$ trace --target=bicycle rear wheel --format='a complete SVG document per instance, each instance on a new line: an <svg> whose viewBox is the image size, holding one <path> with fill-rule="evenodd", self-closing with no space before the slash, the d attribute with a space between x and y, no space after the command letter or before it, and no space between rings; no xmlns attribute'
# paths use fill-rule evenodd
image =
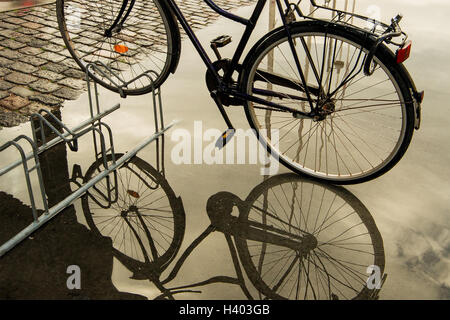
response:
<svg viewBox="0 0 450 320"><path fill-rule="evenodd" d="M381 277L384 271L385 263L383 240L373 218L365 206L351 193L342 187L322 183L312 179L302 177L291 173L272 177L259 185L250 193L245 202L247 210L240 211L239 221L244 224L252 222L274 227L293 236L283 235L289 239L295 240L295 236L302 236L305 231L317 240L317 245L306 252L267 242L249 240L243 237L236 237L236 244L242 263L247 275L259 293L259 298L304 300L363 299L373 299L377 297L377 289L369 289L366 282L369 276L366 269L372 265L379 266Z"/></svg>
<svg viewBox="0 0 450 320"><path fill-rule="evenodd" d="M298 71L286 33L283 28L274 32L252 51L244 64L241 85L245 93L264 100L286 106L307 114L312 114L319 107L313 118L304 117L297 113L282 110L249 101L246 102L246 115L251 126L268 146L268 150L282 163L293 171L337 183L358 183L372 179L388 171L401 159L409 145L414 131L414 108L409 83L403 76L392 52L382 44L375 54L374 63L375 73L368 77L362 72L365 59L374 42L373 38L363 32L336 25L319 22L302 22L290 26L290 31L306 83L305 87ZM309 97L306 92L308 87Z"/></svg>
<svg viewBox="0 0 450 320"><path fill-rule="evenodd" d="M125 82L129 82L150 70L155 72L149 74L152 78L155 88L159 87L169 75L173 59L177 59L173 44L178 34L173 32L171 22L162 8L158 0L145 1L141 0L115 0L101 1L79 0L57 0L57 13L59 28L67 48L81 69L85 72L87 63L102 63L107 66ZM128 95L140 95L152 91L151 81L146 77L142 77L124 87L123 92ZM99 72L91 71L91 77L103 86L113 91L119 92L116 84L120 83L119 79L113 77L115 84ZM109 77L113 76L103 68Z"/></svg>

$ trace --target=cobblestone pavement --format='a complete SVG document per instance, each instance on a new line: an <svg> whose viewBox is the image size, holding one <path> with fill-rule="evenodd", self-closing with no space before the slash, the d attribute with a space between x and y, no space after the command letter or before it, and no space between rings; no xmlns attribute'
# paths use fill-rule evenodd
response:
<svg viewBox="0 0 450 320"><path fill-rule="evenodd" d="M86 87L83 73L70 55L69 51L65 47L58 28L55 3L0 13L0 127L11 127L27 121L28 116L42 108L52 110L61 107L65 100L76 100ZM199 29L213 22L218 16L201 0L176 0L188 20L195 29ZM221 7L227 10L254 3L254 0L217 0L216 3Z"/></svg>

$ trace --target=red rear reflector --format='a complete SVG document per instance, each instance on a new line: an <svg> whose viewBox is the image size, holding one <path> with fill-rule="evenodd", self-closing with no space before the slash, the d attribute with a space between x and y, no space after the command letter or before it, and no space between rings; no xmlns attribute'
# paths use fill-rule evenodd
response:
<svg viewBox="0 0 450 320"><path fill-rule="evenodd" d="M124 45L116 45L115 44L114 49L117 53L126 53L128 51L128 47Z"/></svg>
<svg viewBox="0 0 450 320"><path fill-rule="evenodd" d="M407 41L404 46L397 51L397 63L402 63L408 59L410 55L412 43L411 41Z"/></svg>

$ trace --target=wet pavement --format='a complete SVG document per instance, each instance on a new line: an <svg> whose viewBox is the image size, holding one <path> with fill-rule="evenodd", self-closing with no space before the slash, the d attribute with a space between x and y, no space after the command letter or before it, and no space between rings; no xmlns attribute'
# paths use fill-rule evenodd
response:
<svg viewBox="0 0 450 320"><path fill-rule="evenodd" d="M57 19L55 1L35 1L31 3L19 1L9 1L1 4L0 10L0 127L11 127L27 121L29 116L41 109L52 110L59 109L65 100L76 100L85 88L85 76L71 56L60 34ZM207 5L201 1L180 1L179 5L187 15L189 21L194 29L200 29L216 20L218 15L207 9ZM244 5L246 1L237 0L233 1L218 2L223 8L229 9ZM141 29L140 34L144 37L153 30ZM83 38L73 42L80 46L79 41L94 41L90 38ZM150 14L150 7L140 11ZM151 28L161 27L158 25Z"/></svg>
<svg viewBox="0 0 450 320"><path fill-rule="evenodd" d="M177 142L171 132L178 129L189 130L194 145L194 121L202 121L203 132L214 127L221 130L226 128L204 84L204 69L191 44L185 41L179 68L162 87L165 121L182 120L164 137L164 159L157 160L156 143L147 147L128 165L118 170L118 204L104 210L104 184L89 197L82 198L0 260L0 298L137 298L220 299L271 298L312 299L317 298L450 299L449 255L450 251L449 187L448 117L443 116L448 103L448 76L446 70L446 50L442 43L450 29L445 14L450 8L446 2L436 1L418 4L407 1L383 1L381 16L386 21L400 10L405 15L403 26L414 42L412 57L406 64L419 88L426 91L421 131L415 132L410 148L401 162L381 178L359 185L337 187L290 174L281 166L278 175L270 178L261 175L261 165L209 165L205 164L175 165L171 154ZM77 188L77 183L95 174L96 163L93 155L91 137L80 139L80 150L75 153L62 146L41 158L49 201L54 203ZM149 96L120 99L117 95L101 89L100 103L105 109L120 101L122 107L106 118L114 132L114 145L117 154L125 152L154 132L153 112ZM0 180L2 214L1 241L32 220L25 187L22 172L17 169ZM314 235L320 246L311 237L287 241L266 233L282 228L285 222L268 215L265 222L254 219L259 210L283 213L284 219L289 219L291 211L300 211L303 221L296 221L298 227ZM242 28L220 18L216 23L199 31L198 36L205 43L226 30L234 39L233 45L223 49L223 56L232 52ZM78 100L65 102L60 118L71 127L88 117L87 94L83 93ZM375 264L387 276L380 291L367 289L367 268ZM66 268L71 265L81 266L81 290L68 290ZM29 124L23 124L13 128L4 128L0 133L2 143L22 133L30 134ZM140 219L133 205L142 201L158 213L153 220ZM248 129L243 110L238 107L229 111L236 128ZM314 252L302 271L293 267L299 260L289 251ZM17 153L2 152L0 166L6 165L17 158ZM363 13L372 1L359 1L357 7ZM248 17L252 7L239 9L237 13ZM268 23L263 20L257 32L262 36ZM292 294L301 273L299 295ZM346 241L338 243L332 241L343 235ZM138 232L142 242L130 239ZM294 279L283 282L285 273ZM119 218L111 219L111 211ZM149 253L142 255L142 246ZM278 290L270 290L278 284Z"/></svg>

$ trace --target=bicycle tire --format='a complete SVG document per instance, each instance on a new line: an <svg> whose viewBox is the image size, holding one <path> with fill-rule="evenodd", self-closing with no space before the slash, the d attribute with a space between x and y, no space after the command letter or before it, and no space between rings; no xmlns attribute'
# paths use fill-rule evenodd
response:
<svg viewBox="0 0 450 320"><path fill-rule="evenodd" d="M153 166L135 156L115 171L119 172L119 183L117 184L120 194L115 206L113 205L108 208L92 207L97 203L91 199L94 192L90 191L82 197L82 208L89 228L100 237L108 236L115 231L115 227L107 234L108 230L105 225L105 221L109 224L123 218L123 212L128 210L125 205L125 197L134 200L126 194L137 194L139 198L132 204L143 212L151 213L142 219L133 219L133 213L129 211L129 219L141 235L148 237L144 230L149 230L157 253L153 253L148 244L140 239L135 242L137 235L130 229L129 241L135 243L128 246L123 243L127 234L123 233L123 242L116 241L118 233L127 226L122 222L121 227L113 239L113 249L117 258L127 266L131 266L135 273L135 277L148 278L148 274L136 275L142 272L151 270L153 276L165 269L175 257L181 246L185 229L185 213L181 198L177 197L165 178ZM84 180L87 182L99 172L103 166L103 160L99 159L90 166L86 173ZM158 206L166 205L160 208L148 208L150 199L154 198L155 193L157 197ZM137 169L141 170L140 174L145 175L144 179L139 176L139 180L132 178L133 174L137 176ZM106 190L103 180L95 185L100 188L102 192ZM144 188L151 184L153 191L149 192ZM129 169L130 173L120 174L124 168ZM115 160L119 159L124 154L115 154ZM141 249L147 253L139 252L139 240L142 244ZM113 156L107 155L107 160L110 164ZM146 208L139 207L142 201L146 203ZM102 215L97 215L98 220L94 219L97 212ZM145 221L146 227L143 227L141 221ZM144 259L145 254L151 261ZM162 201L163 197L168 199ZM109 218L102 220L105 216ZM130 184L135 184L131 188ZM149 244L151 239L147 239Z"/></svg>
<svg viewBox="0 0 450 320"><path fill-rule="evenodd" d="M309 294L303 288L297 287L298 293L304 294L303 299L313 298L320 299L335 299L339 294L341 298L347 294L347 299L368 299L377 297L376 289L369 289L364 281L360 279L354 280L348 273L350 269L347 269L348 265L355 264L364 260L368 263L359 267L364 274L368 265L374 265L380 267L380 275L383 275L385 267L385 257L383 241L382 237L371 214L361 201L350 192L341 186L327 184L317 179L302 176L292 173L287 173L269 178L253 189L245 201L247 209L240 211L239 217L239 221L244 224L254 220L249 216L257 217L257 215L251 213L256 203L261 203L260 200L262 196L267 200L271 189L278 188L283 192L277 192L281 198L284 192L290 193L286 189L296 184L301 186L301 195L302 197L311 190L311 201L312 203L315 191L319 196L318 201L323 188L322 200L335 194L333 202L337 199L337 203L332 205L339 208L340 202L348 204L348 209L353 210L357 213L357 217L354 222L362 221L363 227L357 229L363 231L367 231L368 236L363 234L364 238L371 241L370 245L373 250L373 258L362 257L368 253L357 252L361 257L356 258L350 262L342 261L343 254L345 249L339 248L332 250L325 247L331 245L331 242L327 244L330 238L342 246L349 245L350 242L341 242L342 240L333 239L335 233L339 235L340 227L333 231L328 230L329 235L319 235L324 231L326 227L330 228L330 221L337 223L328 215L324 215L328 224L324 227L322 226L316 230L317 234L318 246L312 252L318 252L320 247L329 254L329 261L335 259L336 265L340 266L341 270L347 270L347 274L343 272L345 276L354 282L356 288L347 288L348 284L344 280L340 281L338 277L340 273L334 270L330 272L332 275L328 280L334 287L329 284L330 288L326 295L319 295L320 286L324 283L318 281L315 295ZM288 276L296 273L294 268L283 280L284 284L277 287L272 284L275 278L276 280L283 268L277 269L273 262L276 261L273 256L281 256L281 250L279 246L263 244L260 245L264 255L270 255L265 267L263 261L257 258L257 246L255 241L250 241L242 237L236 237L235 240L240 259L248 277L251 282L260 293L260 299L267 298L277 300L283 300L291 298L287 293L292 293L287 290ZM308 282L313 288L314 278L311 274L319 275L319 277L328 271L325 267L326 263L320 264L316 262L315 270L308 270ZM308 220L303 220L304 225L302 226L301 216L297 220L294 218L288 223L301 221L297 228L310 232L312 230L305 230L305 228L312 227L313 222L318 223L312 219L308 225ZM287 224L281 223L270 217L266 217L267 220L263 223L279 228ZM306 197L301 199L296 199L297 205L308 204ZM288 220L284 213L280 213L271 211L272 214L276 214L280 219ZM274 200L273 208L269 200L267 204L268 210L274 210L277 205ZM339 221L344 226L348 226L348 217ZM293 194L297 195L299 189L293 189ZM269 275L277 273L272 281ZM361 245L355 246L353 250L362 248ZM289 261L286 256L280 261ZM283 204L290 202L286 198L286 202L282 201ZM302 265L298 264L299 273ZM321 215L320 208L317 217ZM295 210L302 210L298 206ZM339 290L338 286L344 287ZM313 258L308 257L308 261ZM330 267L334 263L329 263ZM355 294L351 298L350 294ZM262 223L259 219L257 222ZM350 241L355 241L354 238Z"/></svg>
<svg viewBox="0 0 450 320"><path fill-rule="evenodd" d="M272 141L262 129L274 129L274 120L267 121L257 105L247 100L245 106L247 120L258 136L265 144L269 152L286 167L293 171L338 184L360 183L376 178L390 170L404 155L412 139L415 121L413 99L410 89L413 85L403 75L402 66L396 63L395 57L391 50L382 43L375 52L375 60L378 66L374 75L353 78L349 84L361 92L346 94L347 86L336 93L340 94L332 104L330 113L323 120L295 119L294 114L278 113L278 120L285 118L279 125L279 137L287 137L286 142ZM318 48L323 47L323 60L326 62L325 54L341 54L347 46L347 71L341 75L342 83L355 67L357 72L363 63L364 57L372 47L375 41L374 37L360 30L330 23L313 21L293 23L288 28L295 42L297 51L302 50L299 45L308 42L311 46L310 53L312 63L307 63L307 53L306 49L298 54L304 73L309 73L308 88L319 87L318 83L323 81L323 87L328 86L331 93L333 74L330 70L338 70L338 63L345 66L345 61L331 60L332 68L325 68L326 63L320 64L322 53ZM252 96L257 88L256 74L260 75L264 62L267 69L272 65L271 71L281 70L296 80L292 83L301 83L300 77L289 69L290 61L285 55L292 52L283 53L279 47L288 46L286 31L281 27L270 33L254 46L245 59L240 81L241 91ZM285 89L285 95L278 98L278 102L287 104L291 103L302 111L310 111L308 104L289 98L292 90ZM388 80L372 87L373 97L361 96L364 92L363 83L368 83L368 88L378 79L384 77ZM373 105L358 105L358 101L372 101ZM357 50L362 50L362 58L355 58ZM318 63L315 74L313 70L314 58ZM350 48L354 48L353 55L350 60ZM288 63L277 65L284 58ZM275 103L275 97L265 97ZM325 79L324 69L328 70L328 75ZM331 39L328 49L326 39ZM266 85L274 86L266 79ZM383 91L379 98L376 93ZM334 41L334 51L330 50ZM273 58L278 53L279 59ZM269 63L269 58L276 62ZM266 115L271 112L266 108ZM338 41L341 45L337 51ZM340 109L336 108L340 102ZM298 131L294 137L296 127ZM371 107L375 109L363 109Z"/></svg>
<svg viewBox="0 0 450 320"><path fill-rule="evenodd" d="M105 32L119 16L122 0L107 1L102 3L98 1L78 0L57 0L56 5L57 17L59 29L65 44L71 55L82 71L86 72L86 64L100 62L110 67L115 74L119 75L120 80L107 72L102 66L98 67L112 78L115 83L100 73L90 70L89 74L97 83L114 92L119 92L118 85L122 85L122 81L128 82L146 72L152 79L153 85L147 77L143 77L122 88L124 95L141 95L152 91L153 87L158 88L177 67L180 51L180 37L177 22L164 3L159 0L153 0L149 2L136 1L119 32L114 32L108 37ZM127 10L126 8L121 17L125 17Z"/></svg>

